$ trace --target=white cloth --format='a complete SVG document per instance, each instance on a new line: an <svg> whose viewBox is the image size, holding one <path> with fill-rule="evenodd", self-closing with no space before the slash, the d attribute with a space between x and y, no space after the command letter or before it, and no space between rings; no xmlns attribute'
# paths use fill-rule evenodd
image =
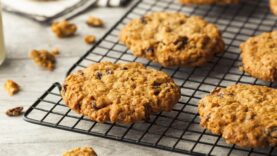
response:
<svg viewBox="0 0 277 156"><path fill-rule="evenodd" d="M2 5L9 8L10 9L14 10L28 14L36 15L41 16L51 17L63 11L67 8L71 7L80 2L82 0L52 0L48 1L40 0L2 0Z"/></svg>

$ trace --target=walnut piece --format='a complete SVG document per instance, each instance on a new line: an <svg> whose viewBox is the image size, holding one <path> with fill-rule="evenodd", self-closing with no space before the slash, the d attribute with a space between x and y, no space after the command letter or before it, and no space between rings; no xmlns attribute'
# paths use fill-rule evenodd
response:
<svg viewBox="0 0 277 156"><path fill-rule="evenodd" d="M92 16L89 16L87 20L87 24L92 27L102 27L104 24L102 20L100 18Z"/></svg>
<svg viewBox="0 0 277 156"><path fill-rule="evenodd" d="M94 150L90 147L79 147L75 148L64 153L63 156L97 156L97 155Z"/></svg>
<svg viewBox="0 0 277 156"><path fill-rule="evenodd" d="M7 80L4 85L4 88L7 93L11 96L12 96L17 93L19 92L20 88L18 84L12 80Z"/></svg>
<svg viewBox="0 0 277 156"><path fill-rule="evenodd" d="M96 41L96 37L93 35L87 35L84 37L84 41L88 44L92 44Z"/></svg>
<svg viewBox="0 0 277 156"><path fill-rule="evenodd" d="M6 111L6 115L13 117L16 116L20 116L22 114L23 108L24 107L17 107L10 109Z"/></svg>
<svg viewBox="0 0 277 156"><path fill-rule="evenodd" d="M58 52L56 51L48 52L50 51L44 50L33 50L29 53L29 57L34 61L34 63L41 67L50 71L53 71L55 69L56 61L56 56Z"/></svg>
<svg viewBox="0 0 277 156"><path fill-rule="evenodd" d="M57 37L61 38L70 37L74 35L77 30L77 26L76 25L65 20L58 22L54 22L51 27L52 31L54 32Z"/></svg>

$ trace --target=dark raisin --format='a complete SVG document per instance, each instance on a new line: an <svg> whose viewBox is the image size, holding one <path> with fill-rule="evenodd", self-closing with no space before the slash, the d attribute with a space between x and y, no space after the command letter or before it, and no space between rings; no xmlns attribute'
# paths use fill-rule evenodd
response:
<svg viewBox="0 0 277 156"><path fill-rule="evenodd" d="M69 86L65 84L64 86L63 84L63 91L66 92L67 90L67 86Z"/></svg>
<svg viewBox="0 0 277 156"><path fill-rule="evenodd" d="M184 48L185 48L185 47L188 43L189 40L188 37L182 37L180 38L174 42L174 45L176 45L177 49L180 50Z"/></svg>
<svg viewBox="0 0 277 156"><path fill-rule="evenodd" d="M161 83L154 81L153 85L154 87L158 87L162 84Z"/></svg>
<svg viewBox="0 0 277 156"><path fill-rule="evenodd" d="M96 78L100 80L101 80L102 76L103 76L101 72L97 72L96 74Z"/></svg>
<svg viewBox="0 0 277 156"><path fill-rule="evenodd" d="M158 96L160 92L160 89L156 88L154 90L154 95Z"/></svg>
<svg viewBox="0 0 277 156"><path fill-rule="evenodd" d="M152 47L150 47L146 49L145 52L148 53L154 53L154 48Z"/></svg>
<svg viewBox="0 0 277 156"><path fill-rule="evenodd" d="M145 17L144 16L140 18L140 22L143 24L147 24L147 21Z"/></svg>
<svg viewBox="0 0 277 156"><path fill-rule="evenodd" d="M128 68L127 67L123 67L120 69L124 70L128 70Z"/></svg>

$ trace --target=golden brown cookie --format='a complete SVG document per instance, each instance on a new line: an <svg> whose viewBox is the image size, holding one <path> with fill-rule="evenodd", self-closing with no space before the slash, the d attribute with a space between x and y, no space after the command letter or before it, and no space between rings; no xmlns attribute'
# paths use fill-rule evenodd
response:
<svg viewBox="0 0 277 156"><path fill-rule="evenodd" d="M199 5L208 4L236 4L240 2L240 0L178 0L181 2L179 3L186 4L201 4Z"/></svg>
<svg viewBox="0 0 277 156"><path fill-rule="evenodd" d="M273 14L277 15L277 0L271 0L269 1L270 5L269 3L270 7L270 8Z"/></svg>
<svg viewBox="0 0 277 156"><path fill-rule="evenodd" d="M242 65L244 71L254 77L265 81L269 81L272 82L277 81L277 31L267 33L263 33L257 36L253 37L249 39L241 45L241 55L243 66Z"/></svg>
<svg viewBox="0 0 277 156"><path fill-rule="evenodd" d="M63 156L97 156L96 152L92 149L94 148L88 147L78 147L73 149L72 149L64 153Z"/></svg>
<svg viewBox="0 0 277 156"><path fill-rule="evenodd" d="M241 85L236 85L230 86L225 89L221 88L217 88L207 96L200 100L198 107L201 122L199 123L205 128L206 128L215 134L221 135L229 143L244 147L253 147L276 146L277 144L277 89L268 88L263 86L247 85L239 84Z"/></svg>
<svg viewBox="0 0 277 156"><path fill-rule="evenodd" d="M73 110L88 117L93 120L99 122L103 122L108 121L128 124L143 120L147 120L150 114L162 111L171 111L172 107L177 103L180 97L180 89L168 75L163 72L152 69L148 69L139 63L115 64L108 62L103 62L101 63L96 63L81 71L81 70L68 76L65 80L61 94L66 105Z"/></svg>
<svg viewBox="0 0 277 156"><path fill-rule="evenodd" d="M120 36L120 40L132 51L135 56L146 58L155 62L157 62L166 67L173 66L200 66L212 59L215 54L220 53L224 51L224 43L221 36L221 33L215 25L209 23L200 17L196 16L187 16L181 13L169 12L158 12L154 13L150 13L139 19L135 19L128 23L122 30Z"/></svg>

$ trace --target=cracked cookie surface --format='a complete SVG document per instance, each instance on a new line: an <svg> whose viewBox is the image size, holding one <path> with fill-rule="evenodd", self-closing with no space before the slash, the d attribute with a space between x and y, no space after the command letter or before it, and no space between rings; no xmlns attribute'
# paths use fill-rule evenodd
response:
<svg viewBox="0 0 277 156"><path fill-rule="evenodd" d="M253 147L276 146L277 144L277 90L272 88L262 86L248 85L238 84L240 85L235 85L224 88L217 88L207 96L200 100L198 107L199 112L200 116L200 123L202 127L206 128L215 134L221 135L229 143L244 147Z"/></svg>
<svg viewBox="0 0 277 156"><path fill-rule="evenodd" d="M73 110L88 117L93 120L99 122L103 122L107 121L116 122L127 124L142 120L147 120L150 114L162 111L171 111L172 107L177 103L180 97L180 89L166 73L152 69L148 69L139 63L116 64L108 62L103 62L94 64L83 70L81 70L68 76L65 81L61 93L65 103L67 105Z"/></svg>
<svg viewBox="0 0 277 156"><path fill-rule="evenodd" d="M272 82L277 81L277 31L274 31L272 32L263 33L257 36L253 37L249 39L241 45L241 55L243 66L242 70L254 77L265 81L269 81Z"/></svg>
<svg viewBox="0 0 277 156"><path fill-rule="evenodd" d="M178 0L181 2L179 3L186 4L201 4L199 5L206 4L236 4L240 2L240 0Z"/></svg>
<svg viewBox="0 0 277 156"><path fill-rule="evenodd" d="M200 66L212 59L215 54L220 53L224 51L224 44L219 29L214 25L209 23L200 17L196 16L187 16L181 13L171 12L154 12L156 13L151 13L144 16L139 19L135 19L128 23L122 30L120 34L120 39L132 52L135 56L147 58L152 61L157 62L166 67L175 66Z"/></svg>

